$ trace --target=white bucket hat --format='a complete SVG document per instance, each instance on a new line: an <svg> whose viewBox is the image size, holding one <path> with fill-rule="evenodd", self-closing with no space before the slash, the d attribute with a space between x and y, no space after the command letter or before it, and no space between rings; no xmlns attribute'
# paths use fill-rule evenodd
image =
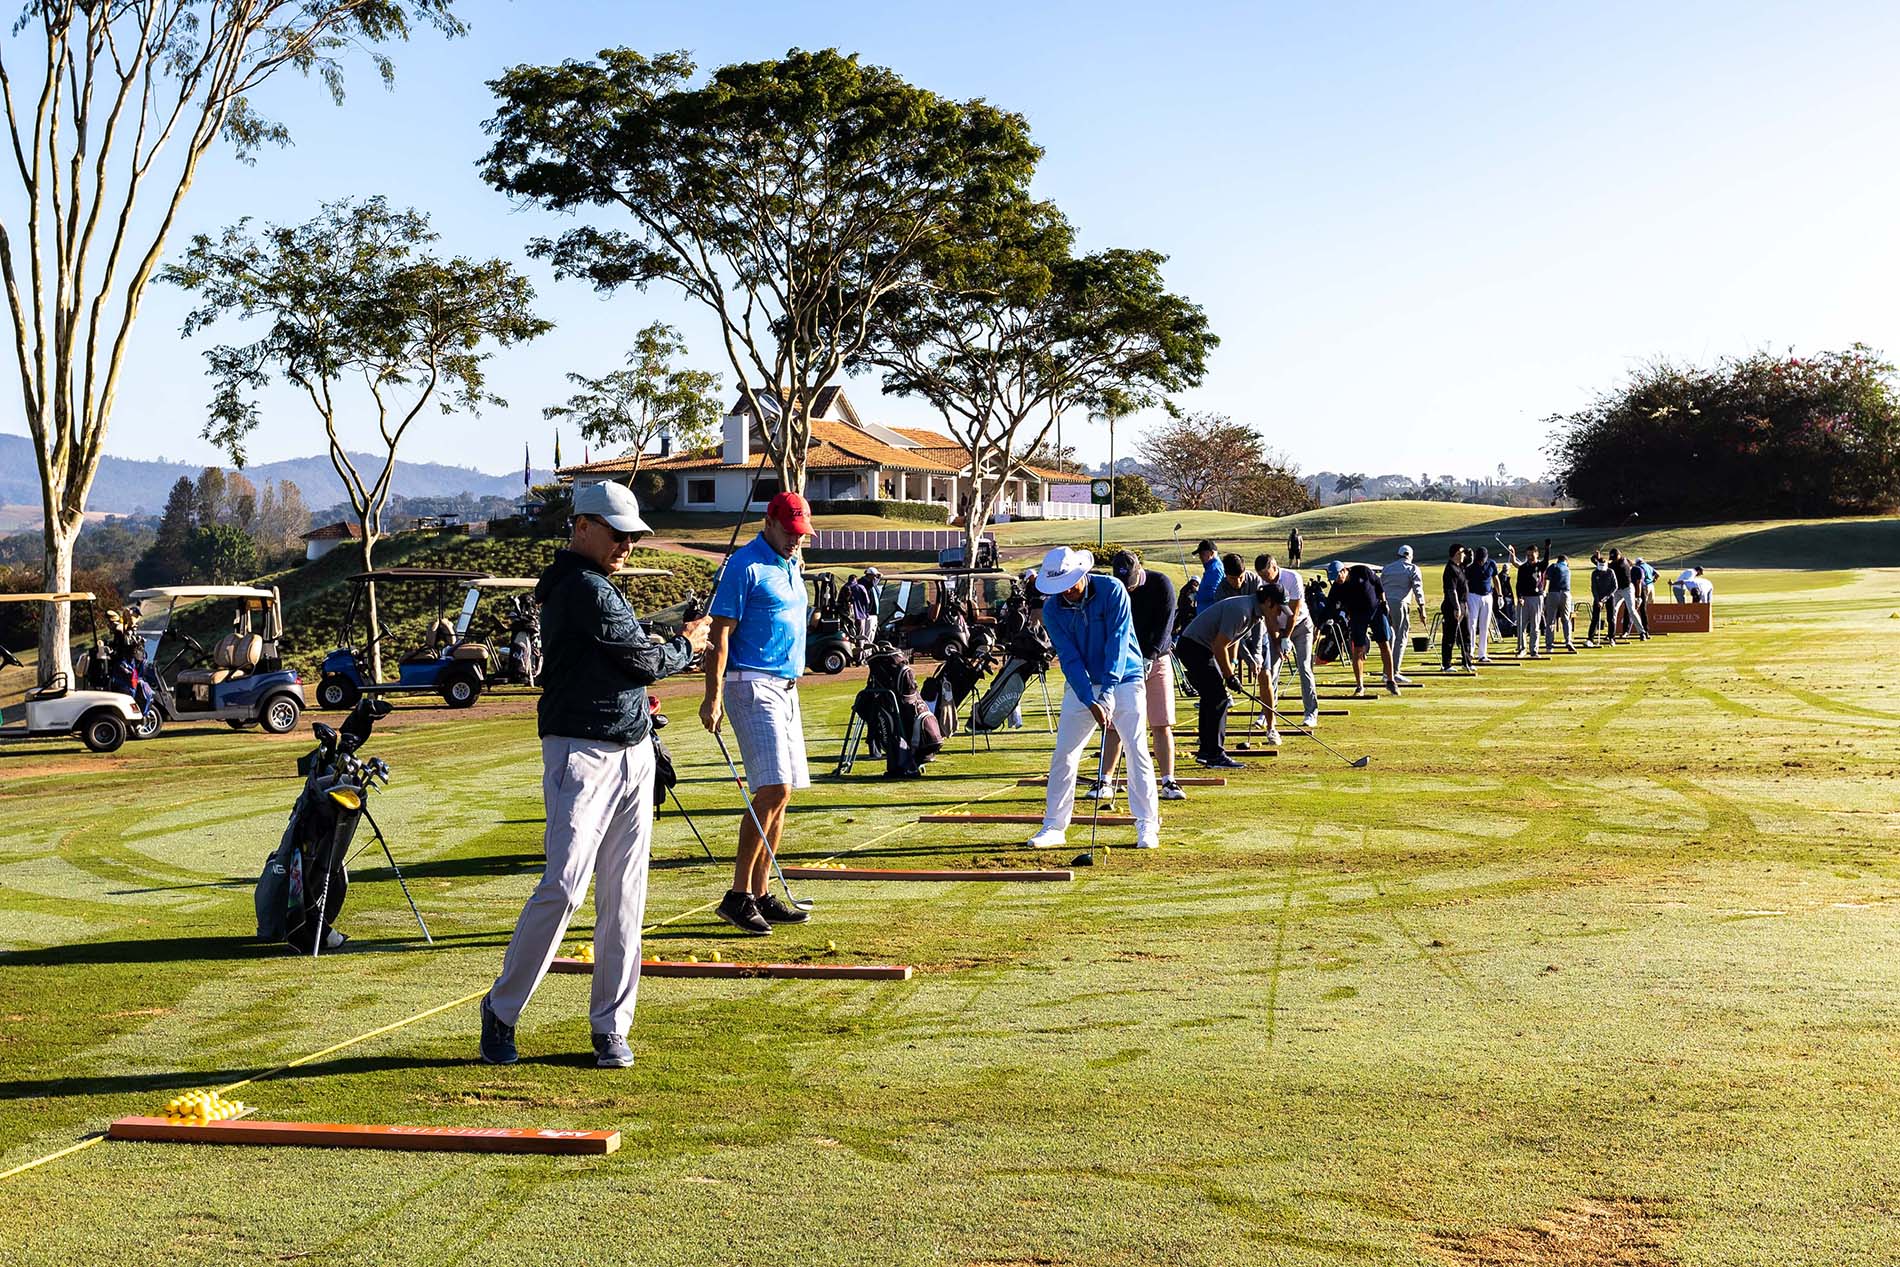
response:
<svg viewBox="0 0 1900 1267"><path fill-rule="evenodd" d="M617 481L609 480L578 488L573 495L573 512L576 516L591 515L601 519L621 533L648 534L652 530L642 517L636 497L627 487Z"/></svg>
<svg viewBox="0 0 1900 1267"><path fill-rule="evenodd" d="M1094 565L1094 557L1091 552L1058 546L1047 553L1037 573L1035 582L1037 590L1046 595L1060 594L1072 588L1091 571Z"/></svg>

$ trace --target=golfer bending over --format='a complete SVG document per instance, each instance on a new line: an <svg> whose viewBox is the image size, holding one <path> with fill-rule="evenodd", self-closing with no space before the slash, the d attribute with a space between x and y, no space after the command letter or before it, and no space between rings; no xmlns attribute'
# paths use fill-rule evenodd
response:
<svg viewBox="0 0 1900 1267"><path fill-rule="evenodd" d="M481 1059L490 1064L513 1064L517 1058L514 1034L520 1014L543 978L590 881L595 879L595 959L591 985L590 1021L597 1067L625 1068L634 1060L625 1038L635 1010L655 792L655 770L647 686L682 669L707 645L707 620L688 622L678 637L651 640L609 577L625 562L634 541L649 530L629 489L609 481L576 490L571 541L557 553L537 584L544 655L538 725L542 748L546 868L519 917L499 974L482 1004Z"/></svg>
<svg viewBox="0 0 1900 1267"><path fill-rule="evenodd" d="M1266 621L1268 604L1278 611L1285 601L1277 585L1263 584L1254 593L1226 599L1203 609L1183 631L1176 648L1190 679L1196 686L1199 711L1198 743L1195 760L1203 766L1226 769L1242 767L1225 750L1226 717L1231 703L1230 691L1241 689L1234 658L1245 633Z"/></svg>
<svg viewBox="0 0 1900 1267"><path fill-rule="evenodd" d="M1426 624L1422 573L1415 563L1412 547L1402 544L1395 560L1384 567L1381 577L1387 605L1392 642L1393 676L1400 685L1409 685L1409 680L1402 675L1403 659L1409 634L1409 611L1405 600L1412 599L1418 611L1421 628Z"/></svg>
<svg viewBox="0 0 1900 1267"><path fill-rule="evenodd" d="M1159 848L1159 825L1154 764L1142 736L1147 727L1145 665L1137 638L1128 592L1115 577L1090 575L1094 561L1092 553L1058 546L1047 554L1036 576L1036 588L1046 596L1042 622L1066 677L1049 777L1043 826L1027 843L1035 849L1062 845L1073 813L1078 773L1087 747L1098 728L1113 727L1119 732L1128 757L1130 809L1136 821L1137 849Z"/></svg>
<svg viewBox="0 0 1900 1267"><path fill-rule="evenodd" d="M729 715L741 752L753 812L741 818L733 884L715 912L719 918L746 933L768 935L774 924L803 922L809 915L771 895L768 882L792 789L810 787L797 681L804 668L808 601L797 554L812 530L808 504L801 494L781 491L770 501L761 533L730 557L717 583L711 604L712 628L707 655L701 721L715 736Z"/></svg>

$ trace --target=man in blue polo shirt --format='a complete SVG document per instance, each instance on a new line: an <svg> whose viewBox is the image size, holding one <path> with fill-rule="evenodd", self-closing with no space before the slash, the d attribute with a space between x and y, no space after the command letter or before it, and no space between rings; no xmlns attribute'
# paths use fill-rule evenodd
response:
<svg viewBox="0 0 1900 1267"><path fill-rule="evenodd" d="M1050 771L1043 825L1028 843L1038 849L1062 844L1073 813L1077 778L1087 748L1098 728L1112 727L1119 733L1128 756L1130 810L1136 821L1137 849L1159 848L1159 822L1154 764L1146 740L1145 665L1136 634L1129 594L1119 579L1090 573L1095 560L1090 552L1058 547L1047 554L1035 578L1036 589L1046 597L1041 619L1066 679Z"/></svg>
<svg viewBox="0 0 1900 1267"><path fill-rule="evenodd" d="M719 578L710 607L712 627L704 662L705 691L700 720L714 733L728 717L739 745L754 812L741 818L733 884L716 911L718 917L744 932L766 936L774 924L803 922L807 914L771 895L768 882L792 789L810 787L797 683L804 666L808 600L796 552L812 532L808 504L800 494L783 491L770 501L761 533L730 557Z"/></svg>

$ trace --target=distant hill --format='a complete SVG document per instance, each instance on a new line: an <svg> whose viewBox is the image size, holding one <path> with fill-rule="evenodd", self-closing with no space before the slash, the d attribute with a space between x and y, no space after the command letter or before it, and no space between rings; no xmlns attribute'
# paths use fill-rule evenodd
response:
<svg viewBox="0 0 1900 1267"><path fill-rule="evenodd" d="M135 460L104 456L88 504L89 511L114 514L159 513L172 486L180 476L195 479L203 464ZM393 483L393 494L403 497L451 497L457 495L516 497L521 493L521 472L493 475L469 468L441 464L398 461ZM243 472L258 486L287 479L297 484L307 506L322 507L345 501L345 490L326 455L251 465ZM38 507L40 496L31 441L25 436L0 434L0 506ZM552 480L552 472L537 469L532 475L536 484ZM381 459L361 454L351 455L363 464L379 464Z"/></svg>

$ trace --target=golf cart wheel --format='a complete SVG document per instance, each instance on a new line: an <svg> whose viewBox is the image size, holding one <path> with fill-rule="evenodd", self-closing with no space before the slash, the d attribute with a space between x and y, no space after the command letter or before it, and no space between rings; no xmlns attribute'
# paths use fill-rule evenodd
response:
<svg viewBox="0 0 1900 1267"><path fill-rule="evenodd" d="M118 714L103 709L99 709L85 715L81 720L77 733L87 748L96 753L110 753L121 747L128 737L128 726Z"/></svg>
<svg viewBox="0 0 1900 1267"><path fill-rule="evenodd" d="M820 669L824 674L833 675L841 673L847 666L847 658L842 650L834 648L825 652L821 659Z"/></svg>
<svg viewBox="0 0 1900 1267"><path fill-rule="evenodd" d="M352 708L360 698L361 692L354 683L339 675L325 675L319 683L316 693L319 707L332 710L346 710Z"/></svg>
<svg viewBox="0 0 1900 1267"><path fill-rule="evenodd" d="M302 710L302 705L295 697L287 694L280 694L270 698L261 711L258 720L263 730L268 733L278 735L290 733L296 726Z"/></svg>
<svg viewBox="0 0 1900 1267"><path fill-rule="evenodd" d="M457 675L442 683L441 694L451 708L465 708L474 704L481 694L481 683L468 675Z"/></svg>
<svg viewBox="0 0 1900 1267"><path fill-rule="evenodd" d="M155 737L161 733L164 720L162 714L156 706L147 710L136 724L130 728L129 737L134 740L147 740Z"/></svg>

